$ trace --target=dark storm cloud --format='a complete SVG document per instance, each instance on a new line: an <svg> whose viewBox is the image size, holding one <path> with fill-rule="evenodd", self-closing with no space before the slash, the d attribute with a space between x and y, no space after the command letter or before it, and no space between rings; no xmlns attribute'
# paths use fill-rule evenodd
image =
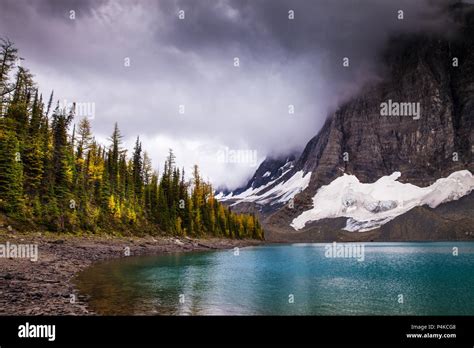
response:
<svg viewBox="0 0 474 348"><path fill-rule="evenodd" d="M21 0L14 2L21 3L22 1L30 4L36 8L39 14L45 15L53 17L62 16L69 16L69 11L74 10L79 15L90 15L95 7L107 0L54 0L42 1L44 0L28 1Z"/></svg>
<svg viewBox="0 0 474 348"><path fill-rule="evenodd" d="M113 0L2 0L0 16L0 36L6 36L16 43L27 66L31 69L45 94L54 88L60 100L91 102L96 105L96 116L92 123L102 140L111 132L112 124L117 120L131 147L134 135L140 135L157 163L170 146L175 148L179 159L188 168L195 160L201 164L205 173L218 184L238 185L255 169L247 165L228 165L216 162L216 151L222 148L258 150L259 158L271 153L276 154L302 148L310 137L315 135L329 112L369 80L381 77L377 59L389 36L399 33L413 33L421 30L444 31L452 27L448 18L440 12L440 1L420 0L316 0ZM342 57L351 58L350 69L342 68ZM397 10L404 10L404 21L397 20ZM295 105L295 115L288 115L288 104ZM183 116L178 113L178 105L185 105L186 111ZM179 10L185 10L185 20L180 20L177 16ZM234 57L240 58L240 68L233 67ZM288 20L288 10L294 10L295 20ZM131 67L124 67L125 58L130 58ZM76 19L69 19L71 9L75 11Z"/></svg>
<svg viewBox="0 0 474 348"><path fill-rule="evenodd" d="M443 14L449 1L423 0L315 0L256 0L219 1L207 0L200 1L186 0L177 0L172 10L184 9L189 15L185 23L178 26L168 23L172 29L162 38L183 50L202 50L207 48L218 50L242 51L256 59L264 60L271 57L272 61L290 64L295 57L302 57L324 65L323 72L315 69L315 73L324 72L333 85L343 84L349 82L360 85L359 77L368 73L377 73L376 59L389 36L401 33L415 33L419 31L449 32L453 25L449 17ZM339 63L342 57L349 57L354 65L354 69L342 69ZM295 20L288 20L288 10L294 10ZM404 20L398 20L398 10L403 10Z"/></svg>

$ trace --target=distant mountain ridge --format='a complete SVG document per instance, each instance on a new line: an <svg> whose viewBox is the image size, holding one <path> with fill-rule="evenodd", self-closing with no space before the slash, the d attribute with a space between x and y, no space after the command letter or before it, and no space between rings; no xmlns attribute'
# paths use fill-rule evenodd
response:
<svg viewBox="0 0 474 348"><path fill-rule="evenodd" d="M222 193L220 197L231 194L237 195L245 191L250 188L257 188L263 186L269 182L281 176L286 170L291 168L295 160L299 154L292 154L275 157L268 157L261 163L252 177L250 178L245 186L238 188L234 190L222 189L217 189L218 193Z"/></svg>

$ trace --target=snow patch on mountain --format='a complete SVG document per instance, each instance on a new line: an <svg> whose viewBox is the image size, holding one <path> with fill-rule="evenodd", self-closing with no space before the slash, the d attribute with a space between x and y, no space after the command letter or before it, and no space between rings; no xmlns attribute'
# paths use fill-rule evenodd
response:
<svg viewBox="0 0 474 348"><path fill-rule="evenodd" d="M434 208L440 204L458 199L470 193L474 188L474 178L469 170L461 170L453 173L446 178L441 178L428 187L420 187L407 183L401 183L397 181L401 174L400 172L395 172L391 175L382 177L374 183L361 183L355 176L346 174L336 179L329 184L321 187L313 198L313 208L302 213L292 221L291 226L296 230L300 230L309 222L327 218L348 217L345 230L362 232L377 228L389 221L417 206L427 205Z"/></svg>
<svg viewBox="0 0 474 348"><path fill-rule="evenodd" d="M221 191L217 193L214 197L215 199L219 200L224 197L225 197L225 194Z"/></svg>
<svg viewBox="0 0 474 348"><path fill-rule="evenodd" d="M298 171L288 179L279 183L272 187L279 178L275 179L260 187L255 188L251 187L237 195L230 194L226 196L222 196L218 198L221 201L229 200L231 199L237 201L231 205L235 205L244 202L255 202L261 204L269 204L271 205L279 203L285 203L294 197L294 196L308 187L311 175L311 172L305 173L302 171ZM271 188L268 191L264 192L267 188ZM285 171L282 175L286 173Z"/></svg>

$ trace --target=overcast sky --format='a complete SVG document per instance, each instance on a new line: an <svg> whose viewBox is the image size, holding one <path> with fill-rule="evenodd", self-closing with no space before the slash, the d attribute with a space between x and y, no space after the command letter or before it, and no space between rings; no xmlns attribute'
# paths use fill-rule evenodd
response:
<svg viewBox="0 0 474 348"><path fill-rule="evenodd" d="M251 155L257 154L258 163L266 156L302 150L307 141L317 133L328 113L342 101L355 93L364 82L384 76L376 58L389 36L399 32L412 33L421 30L446 30L450 25L439 11L438 1L426 0L234 0L122 0L105 1L95 0L1 0L0 15L0 35L14 41L25 59L22 64L33 72L45 99L54 88L55 100L94 104L93 130L99 141L106 143L116 121L125 137L125 147L132 148L137 134L142 140L143 146L151 156L155 168L160 169L169 147L174 148L179 165L189 172L194 163L199 164L203 173L215 186L226 185L231 188L242 185L256 169L254 157L245 163L226 163L222 149L246 151ZM342 68L342 57L350 57L350 68ZM399 9L404 11L404 20L397 19ZM240 67L234 67L234 58L239 58ZM290 10L294 10L294 20L288 19ZM180 10L184 11L185 19L179 19ZM294 105L294 114L289 113L289 105ZM180 114L180 105L184 105L184 114Z"/></svg>

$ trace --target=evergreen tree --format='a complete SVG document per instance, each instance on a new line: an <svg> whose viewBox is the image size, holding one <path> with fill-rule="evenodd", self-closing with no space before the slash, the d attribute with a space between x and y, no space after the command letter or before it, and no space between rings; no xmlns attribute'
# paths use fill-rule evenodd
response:
<svg viewBox="0 0 474 348"><path fill-rule="evenodd" d="M110 183L112 191L114 192L117 186L118 182L118 163L119 157L122 152L123 151L121 147L122 141L123 136L121 134L117 123L115 123L114 130L110 139L112 143L111 146L109 156L109 162L108 160L109 167Z"/></svg>
<svg viewBox="0 0 474 348"><path fill-rule="evenodd" d="M15 85L9 81L9 75L13 70L19 57L18 56L18 50L15 48L13 43L7 39L0 38L0 117L4 116L6 112L6 107L5 100L7 100L10 93L12 93L15 89Z"/></svg>
<svg viewBox="0 0 474 348"><path fill-rule="evenodd" d="M137 199L140 199L142 194L142 188L144 180L143 169L142 146L138 136L137 138L133 154L133 164L132 171L134 190Z"/></svg>
<svg viewBox="0 0 474 348"><path fill-rule="evenodd" d="M23 209L23 201L22 197L23 193L22 186L23 181L21 157L19 150L19 141L11 131L5 130L0 130L0 208L7 213L21 213Z"/></svg>
<svg viewBox="0 0 474 348"><path fill-rule="evenodd" d="M72 114L66 115L65 110L60 110L58 105L53 114L52 130L53 142L52 156L53 180L55 193L61 198L65 198L67 193L69 191L72 171L70 165L70 156L67 130L68 132L68 127L72 120L73 116Z"/></svg>

